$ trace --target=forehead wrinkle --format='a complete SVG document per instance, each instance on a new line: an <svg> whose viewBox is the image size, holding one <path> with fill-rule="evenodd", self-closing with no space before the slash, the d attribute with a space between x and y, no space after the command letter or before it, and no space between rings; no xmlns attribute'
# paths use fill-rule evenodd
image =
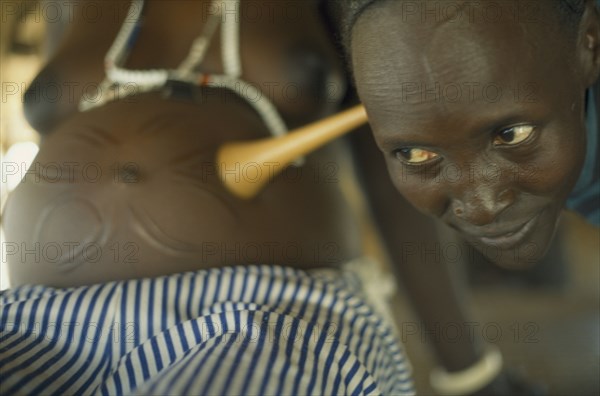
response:
<svg viewBox="0 0 600 396"><path fill-rule="evenodd" d="M404 90L408 89L407 84L415 83L421 85L424 80L431 82L436 80L436 74L427 55L414 56L415 52L410 43L394 40L395 45L388 45L386 38L372 41L371 37L367 37L367 41L373 45L364 45L355 47L353 60L356 80L361 82L357 87L360 96L369 96L369 103L364 104L372 114L385 115L395 114L402 110L398 108L403 106ZM446 109L444 104L434 98L428 98L421 103L425 105L434 101L439 112L444 113ZM419 70L419 76L404 70ZM359 64L355 63L356 59L360 59ZM411 111L412 116L416 111Z"/></svg>
<svg viewBox="0 0 600 396"><path fill-rule="evenodd" d="M439 76L443 77L447 73L467 79L472 76L479 78L481 83L498 82L504 77L518 76L520 69L534 70L535 59L548 59L543 65L550 68L554 57L563 58L559 44L549 46L542 46L549 39L547 25L540 22L534 24L508 18L494 25L474 24L467 24L465 28L452 24L441 25L433 32L430 49L435 49L441 54L457 54L449 57L452 61L444 64L446 68ZM515 53L519 53L519 58L511 62ZM503 29L501 35L495 34L499 29ZM485 77L489 81L482 81ZM454 38L449 41L448 37ZM502 54L507 56L498 56Z"/></svg>
<svg viewBox="0 0 600 396"><path fill-rule="evenodd" d="M434 29L431 35L428 39L424 47L422 58L422 62L424 70L427 83L435 85L435 82L439 80L438 72L437 74L432 67L432 63L430 59L430 52L432 48L434 41L437 36L440 29ZM438 105L439 109L442 113L447 113L448 109L444 101L438 101Z"/></svg>
<svg viewBox="0 0 600 396"><path fill-rule="evenodd" d="M417 103L410 103L404 100L404 94L401 87L397 87L389 83L389 75L383 75L380 80L373 79L372 81L362 83L359 89L359 96L364 97L368 97L368 100L363 102L372 121L383 119L387 120L396 119L426 120L435 117L444 117L446 114L446 108L442 102L433 98Z"/></svg>
<svg viewBox="0 0 600 396"><path fill-rule="evenodd" d="M428 60L428 74L432 76L434 81L441 82L449 78L452 82L467 81L476 76L488 75L490 70L490 59L496 60L494 54L497 49L491 47L482 40L480 35L473 27L467 30L459 29L454 25L444 24L433 30L423 53L428 57L437 58L438 62L434 62L435 70L431 67L432 62Z"/></svg>
<svg viewBox="0 0 600 396"><path fill-rule="evenodd" d="M456 40L448 40L448 37L452 37L452 34L447 32L447 29L456 28L455 21L455 16L460 14L468 4L468 0L458 1L458 5L453 13L443 13L443 18L435 23L434 26L426 30L429 34L426 38L426 42L419 46L422 53L422 63L428 83L433 84L437 82L441 82L441 78L454 72L453 63L448 64L444 63L443 67L436 70L431 65L437 63L430 60L430 56L435 56L443 52L438 50L438 42L440 41L444 44L440 47L447 52L448 46L454 44ZM474 55L482 49L481 45L474 46L463 43L460 49L471 48ZM447 105L442 105L443 109L447 112ZM471 75L471 72L466 72L465 75ZM479 70L475 66L472 71ZM461 66L458 70L465 70Z"/></svg>

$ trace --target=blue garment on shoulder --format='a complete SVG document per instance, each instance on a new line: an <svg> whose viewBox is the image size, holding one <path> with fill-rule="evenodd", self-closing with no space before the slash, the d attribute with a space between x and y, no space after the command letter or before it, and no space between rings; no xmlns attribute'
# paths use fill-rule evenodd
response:
<svg viewBox="0 0 600 396"><path fill-rule="evenodd" d="M599 130L597 109L595 101L599 98L595 98L591 89L588 94L586 127L587 125L587 145L585 161L577 183L567 201L566 206L582 215L590 223L600 227L600 175Z"/></svg>

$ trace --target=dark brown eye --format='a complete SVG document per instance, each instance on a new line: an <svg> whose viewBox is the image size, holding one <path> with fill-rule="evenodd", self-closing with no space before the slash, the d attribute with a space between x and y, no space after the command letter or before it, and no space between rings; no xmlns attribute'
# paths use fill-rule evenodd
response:
<svg viewBox="0 0 600 396"><path fill-rule="evenodd" d="M535 127L531 125L521 125L502 130L495 136L494 141L494 145L515 145L520 143L526 140L534 131Z"/></svg>
<svg viewBox="0 0 600 396"><path fill-rule="evenodd" d="M402 148L396 151L396 157L401 160L407 163L414 164L419 164L424 163L430 160L438 157L438 154L430 151L418 148Z"/></svg>

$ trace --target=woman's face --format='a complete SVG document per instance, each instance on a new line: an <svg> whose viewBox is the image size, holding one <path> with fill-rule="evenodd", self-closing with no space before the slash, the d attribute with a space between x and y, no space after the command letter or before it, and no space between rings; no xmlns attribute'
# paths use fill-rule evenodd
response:
<svg viewBox="0 0 600 396"><path fill-rule="evenodd" d="M485 5L455 14L443 10L423 12L407 9L403 1L388 1L371 7L361 15L352 30L352 61L359 95L366 108L377 144L384 154L389 172L396 187L418 210L438 218L457 231L493 261L506 267L523 267L536 261L546 252L556 227L557 220L565 201L576 181L584 159L585 139L584 109L586 82L576 60L575 39L556 29L560 22L549 6L518 15L504 11L492 18Z"/></svg>

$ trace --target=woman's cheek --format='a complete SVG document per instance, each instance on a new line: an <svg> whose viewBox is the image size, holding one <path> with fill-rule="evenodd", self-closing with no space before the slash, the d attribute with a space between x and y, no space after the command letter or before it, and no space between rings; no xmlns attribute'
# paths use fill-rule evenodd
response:
<svg viewBox="0 0 600 396"><path fill-rule="evenodd" d="M445 191L439 179L432 179L421 172L408 170L401 164L392 164L388 161L388 169L393 183L395 187L411 205L421 212L427 215L438 217L444 213L446 206L447 198L443 191Z"/></svg>
<svg viewBox="0 0 600 396"><path fill-rule="evenodd" d="M573 134L562 133L552 130L547 130L541 138L539 146L534 155L530 156L527 162L519 164L519 182L521 190L538 195L567 197L577 180L582 167L585 154L585 144L583 139L575 138Z"/></svg>

